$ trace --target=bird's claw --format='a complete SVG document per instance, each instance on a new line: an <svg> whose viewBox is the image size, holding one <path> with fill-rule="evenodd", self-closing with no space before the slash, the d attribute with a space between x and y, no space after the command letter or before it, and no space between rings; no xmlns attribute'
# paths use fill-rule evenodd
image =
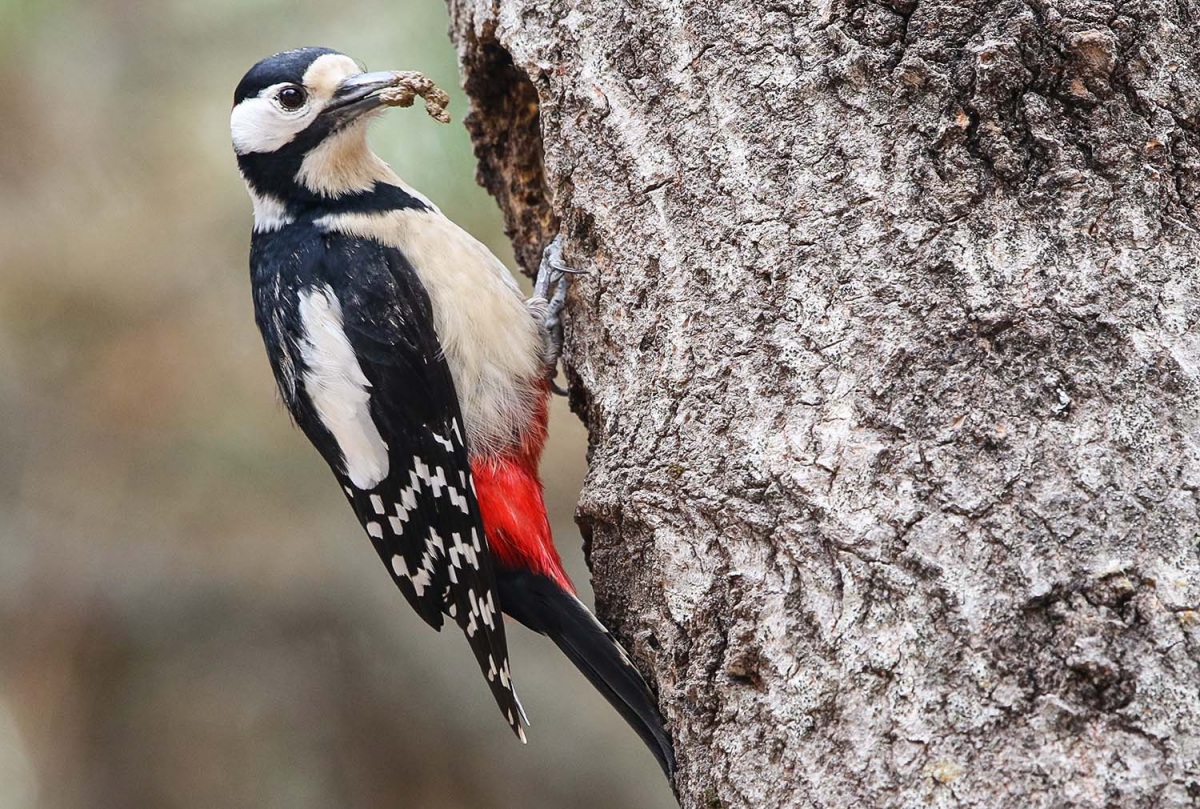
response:
<svg viewBox="0 0 1200 809"><path fill-rule="evenodd" d="M576 269L565 264L562 257L562 237L559 233L544 250L533 292L535 297L548 301L553 300L549 290L556 287L568 276L580 274L586 274L586 270Z"/></svg>
<svg viewBox="0 0 1200 809"><path fill-rule="evenodd" d="M566 304L566 298L573 276L587 272L566 266L562 258L562 234L554 238L544 251L534 287L534 299L546 302L542 324L547 336L546 364L548 382L552 391L560 395L566 395L567 391L559 386L556 381L563 344L563 332L562 313Z"/></svg>

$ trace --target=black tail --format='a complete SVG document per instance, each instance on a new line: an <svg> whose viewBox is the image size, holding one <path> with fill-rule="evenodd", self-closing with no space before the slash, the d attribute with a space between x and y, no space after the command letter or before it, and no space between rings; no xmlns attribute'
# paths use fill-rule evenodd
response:
<svg viewBox="0 0 1200 809"><path fill-rule="evenodd" d="M656 758L668 778L673 781L676 765L671 741L666 732L653 695L623 648L580 601L548 577L527 572L497 571L497 581L502 610L532 630L550 637L563 652L638 734Z"/></svg>

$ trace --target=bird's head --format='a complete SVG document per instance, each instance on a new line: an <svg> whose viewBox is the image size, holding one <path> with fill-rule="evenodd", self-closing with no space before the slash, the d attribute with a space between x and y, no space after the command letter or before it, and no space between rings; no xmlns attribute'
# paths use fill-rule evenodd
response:
<svg viewBox="0 0 1200 809"><path fill-rule="evenodd" d="M378 92L395 85L395 72L369 73L348 56L326 48L309 47L278 53L257 63L243 77L235 91L231 122L232 141L240 169L257 207L279 205L305 199L335 198L345 194L369 190L374 182L395 175L366 145L366 123L383 105Z"/></svg>

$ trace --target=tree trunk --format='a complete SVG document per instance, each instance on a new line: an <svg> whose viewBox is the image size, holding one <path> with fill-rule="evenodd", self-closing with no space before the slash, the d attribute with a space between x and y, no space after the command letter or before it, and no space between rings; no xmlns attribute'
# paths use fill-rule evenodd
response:
<svg viewBox="0 0 1200 809"><path fill-rule="evenodd" d="M571 291L567 352L574 406L591 431L590 472L577 515L590 546L599 613L627 645L656 688L677 745L684 807L1170 807L1200 804L1200 296L1196 202L1200 183L1200 8L1186 0L1030 0L865 2L450 0L483 182L499 199L526 270L561 223L569 263L591 271Z"/></svg>

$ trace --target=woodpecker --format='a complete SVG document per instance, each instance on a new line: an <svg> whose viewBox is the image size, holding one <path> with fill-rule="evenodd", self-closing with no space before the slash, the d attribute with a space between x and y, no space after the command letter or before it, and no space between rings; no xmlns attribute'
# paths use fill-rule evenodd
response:
<svg viewBox="0 0 1200 809"><path fill-rule="evenodd" d="M385 108L381 94L398 83L395 72L367 72L352 59L329 48L303 48L272 55L250 68L236 88L230 126L234 151L254 208L250 266L255 315L280 395L294 421L328 465L396 586L425 621L439 631L447 616L463 631L503 716L523 742L528 721L514 689L501 612L551 639L640 735L670 779L675 774L674 752L652 693L622 647L577 597L552 540L538 467L547 432L547 406L561 345L560 315L569 279L556 242L547 249L532 299L525 300L505 264L393 172L367 145L367 123Z"/></svg>

